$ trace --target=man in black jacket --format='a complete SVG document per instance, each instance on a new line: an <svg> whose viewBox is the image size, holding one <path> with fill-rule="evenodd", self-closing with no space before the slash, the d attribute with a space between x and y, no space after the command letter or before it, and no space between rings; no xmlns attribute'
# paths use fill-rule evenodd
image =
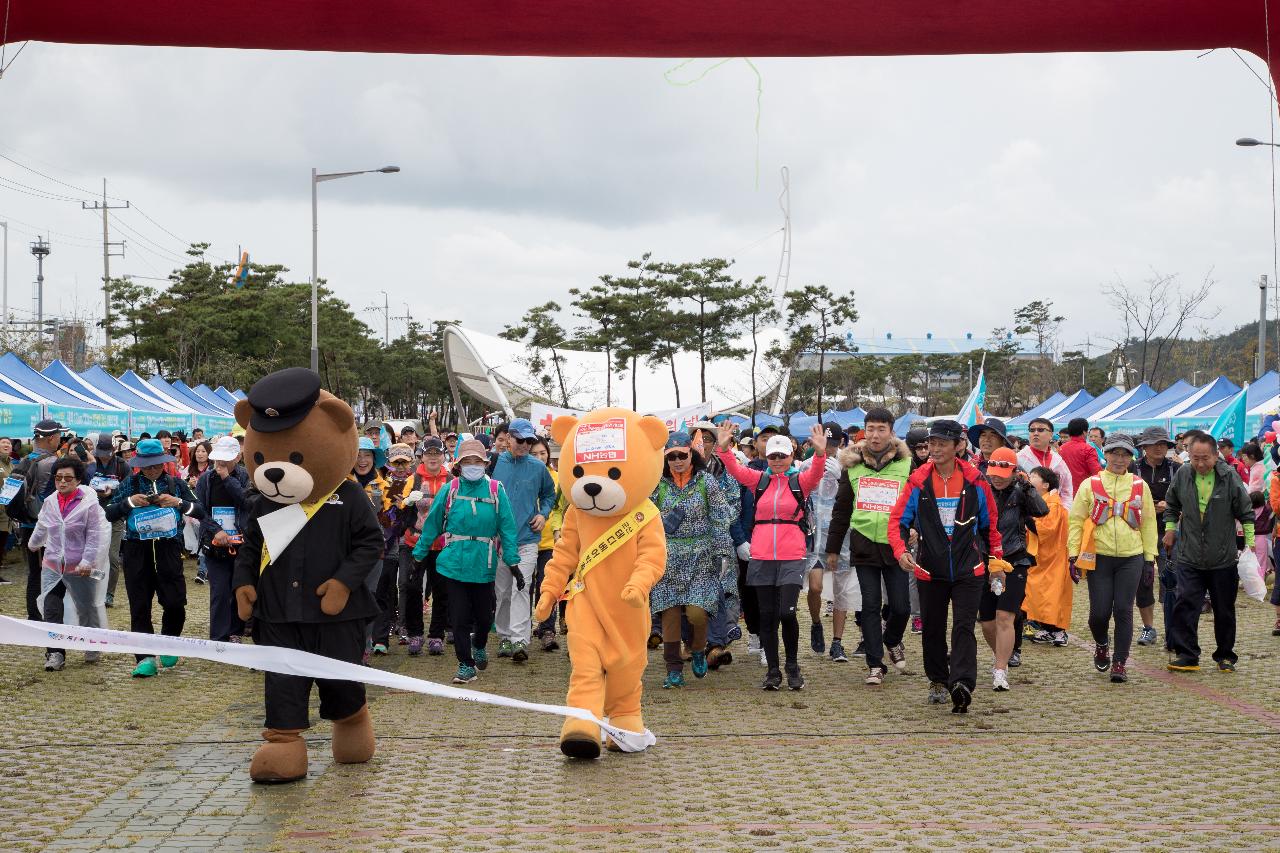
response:
<svg viewBox="0 0 1280 853"><path fill-rule="evenodd" d="M247 470L239 464L240 444L234 437L223 436L218 439L209 455L211 466L196 483L195 492L197 500L207 511L200 525L200 547L204 549L205 563L210 589L210 617L209 632L211 640L239 642L245 631L245 622L239 618L234 598L232 583L237 546L242 543L251 492Z"/></svg>
<svg viewBox="0 0 1280 853"><path fill-rule="evenodd" d="M1174 476L1181 466L1168 452L1173 446L1166 430L1160 427L1151 427L1140 433L1136 444L1142 455L1136 463L1137 472L1150 490L1153 503L1157 512L1163 514L1167 508L1165 498ZM1162 545L1157 556L1157 568L1160 580L1166 650L1172 650L1169 638L1170 620L1176 598L1176 573L1170 562L1170 553ZM1154 583L1146 583L1145 573L1138 586L1136 601L1143 625L1136 643L1143 646L1154 644L1158 636L1154 626Z"/></svg>
<svg viewBox="0 0 1280 853"><path fill-rule="evenodd" d="M1175 657L1168 665L1170 671L1198 671L1199 663L1198 624L1206 590L1210 593L1217 646L1212 656L1221 672L1234 672L1238 658L1234 651L1236 628L1235 603L1239 586L1235 526L1238 521L1243 528L1246 549L1254 548L1254 514L1248 493L1236 470L1220 459L1214 437L1201 433L1190 439L1190 463L1179 468L1166 494L1164 548L1171 551L1177 531L1177 597L1170 623L1170 638Z"/></svg>
<svg viewBox="0 0 1280 853"><path fill-rule="evenodd" d="M99 437L93 453L94 461L86 469L86 484L93 488L104 511L109 504L115 491L129 474L129 466L115 453L115 442L110 434L103 433ZM105 603L107 607L114 607L114 596L121 571L121 546L124 528L124 519L119 519L110 523L112 532L109 556L110 570Z"/></svg>

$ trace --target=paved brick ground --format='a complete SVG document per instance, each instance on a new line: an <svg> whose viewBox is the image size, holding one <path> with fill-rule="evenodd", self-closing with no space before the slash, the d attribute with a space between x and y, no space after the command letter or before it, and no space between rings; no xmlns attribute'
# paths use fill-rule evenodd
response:
<svg viewBox="0 0 1280 853"><path fill-rule="evenodd" d="M367 767L332 766L323 722L311 730L311 777L283 788L253 786L245 773L261 725L260 675L197 660L150 681L130 680L131 660L112 658L90 666L75 653L65 672L45 674L38 650L0 648L0 774L0 849L75 851L105 849L433 850L832 849L1242 850L1280 848L1274 793L1280 729L1280 638L1270 637L1271 607L1241 599L1240 672L1170 675L1160 648L1136 649L1131 683L1116 687L1094 673L1084 644L1059 649L1030 646L1009 694L992 694L981 685L971 714L963 718L925 704L918 638L907 638L909 669L878 688L863 687L860 663L834 664L805 652L806 691L760 692L761 666L744 658L679 692L661 691L658 653L647 674L646 714L660 744L646 754L571 765L558 753L556 718L371 689L380 752ZM566 655L537 653L524 667L498 660L475 687L538 701L561 702L567 675ZM453 673L452 657L409 659L400 646L379 666L442 682ZM188 634L205 630L206 588L191 585ZM0 588L0 613L22 616L22 583ZM1080 590L1074 626L1083 639L1084 592ZM127 627L127 611L110 610L113 627Z"/></svg>

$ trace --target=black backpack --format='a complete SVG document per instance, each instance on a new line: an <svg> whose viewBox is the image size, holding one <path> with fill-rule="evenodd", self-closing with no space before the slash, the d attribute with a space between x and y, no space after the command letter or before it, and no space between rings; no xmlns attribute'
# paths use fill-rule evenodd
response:
<svg viewBox="0 0 1280 853"><path fill-rule="evenodd" d="M5 509L9 518L22 524L35 524L38 518L42 502L38 494L35 494L35 477L38 464L50 456L46 454L36 458L28 458L23 460L10 476L22 476L24 482Z"/></svg>
<svg viewBox="0 0 1280 853"><path fill-rule="evenodd" d="M755 523L793 524L797 525L805 536L806 545L811 551L813 547L813 528L810 518L810 506L800 486L798 473L792 473L787 475L788 486L800 510L799 518L787 519L778 519L770 521L762 521L757 518ZM765 470L762 474L754 493L756 507L758 511L761 499L773 477L772 472Z"/></svg>

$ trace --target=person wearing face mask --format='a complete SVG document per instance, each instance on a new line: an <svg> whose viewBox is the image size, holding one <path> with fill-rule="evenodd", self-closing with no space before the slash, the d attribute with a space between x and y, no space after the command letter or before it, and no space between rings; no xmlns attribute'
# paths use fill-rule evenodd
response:
<svg viewBox="0 0 1280 853"><path fill-rule="evenodd" d="M507 449L499 454L491 476L503 485L510 500L517 527L520 573L531 581L535 573L542 531L554 505L556 489L546 465L529 454L539 440L531 422L519 417L509 424L507 434ZM513 575L503 566L498 566L495 581L496 605L495 625L500 639L499 657L510 657L514 663L522 663L528 659L527 649L532 635L532 608L529 596L515 586Z"/></svg>
<svg viewBox="0 0 1280 853"><path fill-rule="evenodd" d="M375 464L377 449L372 439L366 436L359 439L356 462L348 478L363 489L377 515L384 534L384 546L382 558L364 582L377 601L379 612L366 628L366 664L370 653L381 655L388 654L388 641L393 607L394 571L389 578L383 578L387 573L385 565L387 524L385 514L390 506L389 484Z"/></svg>
<svg viewBox="0 0 1280 853"><path fill-rule="evenodd" d="M473 682L488 663L486 644L495 611L495 576L500 561L505 566L517 591L523 595L525 587L517 541L517 523L504 485L485 475L487 452L479 441L470 438L458 446L459 459L454 471L457 476L432 502L413 553L414 560L425 561L434 539L443 535L445 543L436 560L436 570L446 579L455 653L459 664L453 683L464 684Z"/></svg>

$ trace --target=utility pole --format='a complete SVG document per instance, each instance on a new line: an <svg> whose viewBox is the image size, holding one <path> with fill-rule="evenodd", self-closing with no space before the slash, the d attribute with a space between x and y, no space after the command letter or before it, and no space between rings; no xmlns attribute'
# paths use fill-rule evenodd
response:
<svg viewBox="0 0 1280 853"><path fill-rule="evenodd" d="M384 295L384 306L369 306L365 311L381 311L384 315L384 348L389 347L389 323L391 319L389 305L389 297L386 291L378 291Z"/></svg>
<svg viewBox="0 0 1280 853"><path fill-rule="evenodd" d="M36 258L38 267L37 284L37 339L39 350L43 356L43 338L44 334L43 313L43 261L51 252L48 242L38 235L37 241L30 244L31 254Z"/></svg>
<svg viewBox="0 0 1280 853"><path fill-rule="evenodd" d="M1266 371L1266 334L1268 278L1264 273L1259 280L1260 302L1258 329L1258 349L1256 359L1255 379L1260 377Z"/></svg>
<svg viewBox="0 0 1280 853"><path fill-rule="evenodd" d="M413 322L413 318L411 314L410 308L408 303L403 303L405 311L404 315L392 317L390 318L398 321L402 321L406 323L406 335L408 334Z"/></svg>
<svg viewBox="0 0 1280 853"><path fill-rule="evenodd" d="M92 206L82 201L82 210L101 210L102 214L103 238L103 255L104 273L103 278L104 300L104 316L103 325L105 340L105 349L109 360L111 346L109 285L110 281L109 258L113 256L124 258L124 241L113 243L109 241L108 218L109 210L126 208L130 206L128 200L121 205L109 205L107 199L107 180L103 178L103 197L100 203L95 201ZM120 247L118 252L111 251L113 246Z"/></svg>

